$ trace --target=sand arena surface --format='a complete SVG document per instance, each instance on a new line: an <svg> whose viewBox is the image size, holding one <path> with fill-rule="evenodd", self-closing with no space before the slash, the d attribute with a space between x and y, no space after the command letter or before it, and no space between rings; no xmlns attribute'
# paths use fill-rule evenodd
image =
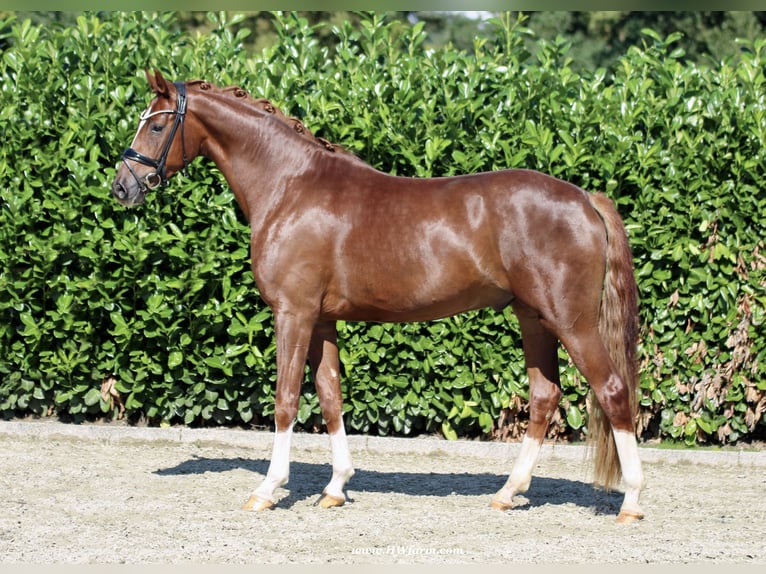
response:
<svg viewBox="0 0 766 574"><path fill-rule="evenodd" d="M243 512L240 507L267 472L272 433L226 429L140 428L117 425L68 425L47 421L19 422L0 422L0 563L50 564L83 563L115 564L412 563L650 563L766 564L766 451L681 451L640 448L647 485L641 500L646 517L641 523L624 526L614 522L623 496L593 489L583 446L545 445L528 493L517 498L518 507L505 513L489 509L490 498L505 482L520 445L417 438L349 437L356 474L347 486L350 502L340 509L322 509L313 505L331 476L329 441L325 435L295 434L290 482L277 493L282 497L276 509L262 513Z"/></svg>

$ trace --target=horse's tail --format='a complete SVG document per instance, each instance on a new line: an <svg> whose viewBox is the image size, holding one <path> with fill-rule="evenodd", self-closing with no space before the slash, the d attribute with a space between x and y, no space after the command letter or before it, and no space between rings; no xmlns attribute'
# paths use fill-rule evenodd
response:
<svg viewBox="0 0 766 574"><path fill-rule="evenodd" d="M599 318L599 331L618 374L628 388L630 412L634 418L637 412L637 386L638 372L636 355L639 325L638 316L638 293L631 251L623 222L612 201L602 193L589 194L591 204L601 217L605 225L607 238L606 271ZM589 441L594 449L594 483L608 489L615 485L621 478L621 469L611 426L594 393L591 390L591 409L588 428Z"/></svg>

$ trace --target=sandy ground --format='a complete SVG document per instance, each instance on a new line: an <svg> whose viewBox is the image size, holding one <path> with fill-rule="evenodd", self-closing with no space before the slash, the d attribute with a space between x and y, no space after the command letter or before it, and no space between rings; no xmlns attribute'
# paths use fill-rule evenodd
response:
<svg viewBox="0 0 766 574"><path fill-rule="evenodd" d="M240 506L267 471L272 435L266 432L230 430L156 429L92 425L76 426L50 422L0 422L0 564L80 564L447 563L571 563L604 564L713 563L766 564L766 451L691 452L641 448L648 485L641 500L647 517L640 523L626 526L614 522L622 497L619 492L606 493L592 488L583 446L545 445L529 492L518 500L520 506L504 514L487 507L494 492L503 485L518 450L518 444L451 442L430 438L392 439L373 437L349 437L357 473L349 484L350 502L342 508L325 510L313 505L331 474L326 436L302 434L295 435L290 483L279 491L283 498L276 509L262 513L244 512Z"/></svg>

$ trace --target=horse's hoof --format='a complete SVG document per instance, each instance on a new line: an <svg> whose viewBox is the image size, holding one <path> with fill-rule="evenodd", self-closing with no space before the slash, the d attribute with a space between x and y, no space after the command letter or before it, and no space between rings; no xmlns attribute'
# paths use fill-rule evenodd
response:
<svg viewBox="0 0 766 574"><path fill-rule="evenodd" d="M497 498L493 498L489 506L494 510L505 511L509 510L513 508L513 504L510 502L506 502L502 501Z"/></svg>
<svg viewBox="0 0 766 574"><path fill-rule="evenodd" d="M347 499L327 494L329 493L324 493L316 504L322 508L331 508L340 507L344 505Z"/></svg>
<svg viewBox="0 0 766 574"><path fill-rule="evenodd" d="M640 521L644 518L644 514L638 510L638 512L632 511L622 510L618 515L616 521L621 524L629 524Z"/></svg>
<svg viewBox="0 0 766 574"><path fill-rule="evenodd" d="M258 512L270 509L274 507L274 502L270 500L261 498L256 495L252 495L245 503L243 506L243 510L249 511L253 511Z"/></svg>

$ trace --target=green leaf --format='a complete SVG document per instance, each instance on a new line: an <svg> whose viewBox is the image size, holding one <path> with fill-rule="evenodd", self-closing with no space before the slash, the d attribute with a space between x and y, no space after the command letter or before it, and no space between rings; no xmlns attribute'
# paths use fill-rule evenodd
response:
<svg viewBox="0 0 766 574"><path fill-rule="evenodd" d="M568 407L566 417L567 423L571 428L576 430L581 428L583 424L583 419L582 414L580 410L577 405L573 404Z"/></svg>
<svg viewBox="0 0 766 574"><path fill-rule="evenodd" d="M179 366L183 363L183 353L179 351L174 351L168 354L168 368L173 369Z"/></svg>
<svg viewBox="0 0 766 574"><path fill-rule="evenodd" d="M85 395L83 398L83 402L88 406L92 406L98 404L101 399L101 394L100 389L96 388L91 388Z"/></svg>
<svg viewBox="0 0 766 574"><path fill-rule="evenodd" d="M448 440L457 440L457 434L456 432L447 420L442 422L441 430L444 437Z"/></svg>

